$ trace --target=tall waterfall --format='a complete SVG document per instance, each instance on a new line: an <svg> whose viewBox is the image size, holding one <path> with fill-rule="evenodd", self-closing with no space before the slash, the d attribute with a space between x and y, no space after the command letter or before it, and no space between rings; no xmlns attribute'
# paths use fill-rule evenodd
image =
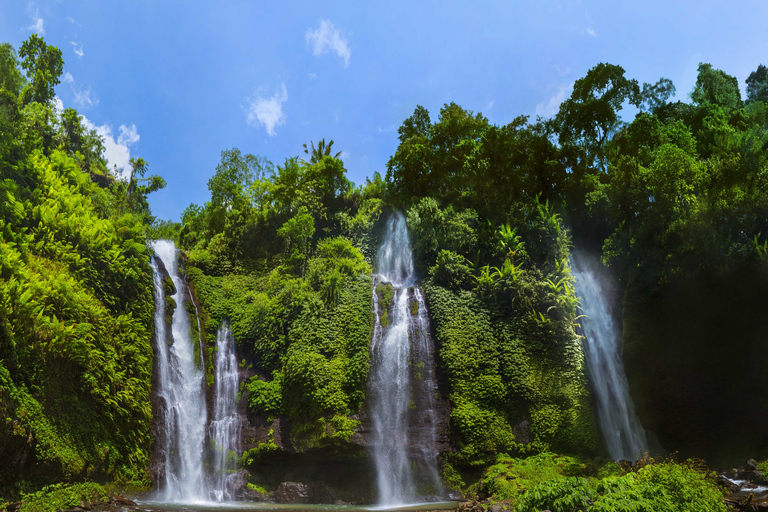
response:
<svg viewBox="0 0 768 512"><path fill-rule="evenodd" d="M162 240L153 243L156 256L163 263L177 291L172 297L177 305L172 316L172 331L169 339L166 324L166 314L163 279L155 260L150 261L154 271L155 297L155 326L157 345L159 396L164 404L164 445L162 449L164 459L165 488L159 491L159 497L165 501L200 501L206 499L203 466L203 450L205 439L206 412L202 352L202 346L199 353L199 365L195 364L194 343L190 336L190 319L184 306L186 285L179 275L177 251L173 242Z"/></svg>
<svg viewBox="0 0 768 512"><path fill-rule="evenodd" d="M239 390L238 375L238 365L234 351L234 341L230 333L228 324L224 322L219 328L217 334L217 348L214 360L215 374L215 399L214 418L209 427L209 433L214 453L213 459L214 484L211 494L216 501L231 500L236 499L229 484L229 478L237 468L237 455L240 448L240 420L237 410L236 398Z"/></svg>
<svg viewBox="0 0 768 512"><path fill-rule="evenodd" d="M373 295L375 322L372 344L371 387L371 411L374 430L373 456L376 469L379 501L381 505L391 506L413 501L417 495L417 479L422 481L441 494L442 489L437 470L437 417L434 400L437 389L434 376L434 365L428 336L429 323L423 296L416 286L412 255L405 219L401 214L395 214L389 221L384 243L379 250ZM381 308L377 288L391 284L393 292L391 308Z"/></svg>
<svg viewBox="0 0 768 512"><path fill-rule="evenodd" d="M581 299L583 312L586 316L580 320L585 338L584 346L588 369L596 397L598 421L610 456L616 460L636 460L639 454L647 448L646 434L635 413L621 356L620 338L605 299L605 293L599 280L595 262L591 262L585 257L574 252L573 258L577 292Z"/></svg>

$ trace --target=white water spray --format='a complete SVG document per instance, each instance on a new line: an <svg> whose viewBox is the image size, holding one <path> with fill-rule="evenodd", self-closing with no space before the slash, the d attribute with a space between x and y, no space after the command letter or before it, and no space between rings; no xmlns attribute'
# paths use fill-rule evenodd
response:
<svg viewBox="0 0 768 512"><path fill-rule="evenodd" d="M159 378L158 394L164 404L164 445L162 449L164 464L165 488L159 490L159 496L163 501L192 502L205 500L203 465L203 448L205 439L206 411L203 383L203 362L201 349L199 365L195 364L193 341L190 336L190 319L183 304L186 285L179 273L177 252L173 242L161 240L154 243L155 256L163 263L176 289L176 293L172 297L177 305L172 316L172 342L169 346L165 319L166 315L164 285L155 260L150 261L154 272L155 296L155 325Z"/></svg>
<svg viewBox="0 0 768 512"><path fill-rule="evenodd" d="M215 401L214 418L209 427L209 433L214 453L213 463L214 485L210 495L215 501L235 500L230 478L237 468L237 457L240 447L240 418L237 412L237 404L236 400L239 389L238 374L238 365L234 350L234 341L230 332L228 323L224 322L219 328L217 334L217 348L214 360L215 374Z"/></svg>
<svg viewBox="0 0 768 512"><path fill-rule="evenodd" d="M580 297L585 317L580 320L585 338L583 344L588 368L597 402L597 413L600 426L609 454L613 459L635 461L647 447L646 434L636 415L622 361L620 339L605 299L605 293L597 276L595 265L574 251L573 258L577 292Z"/></svg>
<svg viewBox="0 0 768 512"><path fill-rule="evenodd" d="M416 278L413 265L411 249L405 220L401 214L395 214L388 223L385 241L379 251L373 294L375 322L372 344L371 385L372 403L371 410L374 429L373 456L376 469L379 503L384 506L400 505L414 500L416 496L413 467L420 467L422 474L438 494L443 491L436 468L437 417L433 402L437 389L434 377L434 366L428 336L429 326L423 296L415 285ZM391 315L383 324L379 309L379 299L376 288L380 283L390 283L393 287ZM409 426L414 424L420 430L418 454L408 449L413 444ZM414 364L420 378L411 379ZM417 304L416 315L412 311L412 300Z"/></svg>

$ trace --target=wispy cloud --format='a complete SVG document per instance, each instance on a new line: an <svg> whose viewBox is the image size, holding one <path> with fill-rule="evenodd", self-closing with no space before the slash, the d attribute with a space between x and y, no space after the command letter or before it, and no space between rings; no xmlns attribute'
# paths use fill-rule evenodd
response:
<svg viewBox="0 0 768 512"><path fill-rule="evenodd" d="M79 27L83 26L78 22L71 16L67 16L66 19L68 22Z"/></svg>
<svg viewBox="0 0 768 512"><path fill-rule="evenodd" d="M283 125L286 119L286 115L282 110L282 105L288 98L287 89L283 82L280 89L275 91L275 94L271 98L266 98L257 93L255 98L249 101L249 106L246 113L248 124L258 126L263 124L269 136L276 136L275 127Z"/></svg>
<svg viewBox="0 0 768 512"><path fill-rule="evenodd" d="M309 29L306 34L306 42L311 48L314 55L318 56L333 50L344 62L344 66L348 67L351 53L347 40L342 37L339 30L328 20L321 20L318 28L314 30Z"/></svg>
<svg viewBox="0 0 768 512"><path fill-rule="evenodd" d="M593 37L597 37L597 35L593 28L590 27L586 29L587 34Z"/></svg>
<svg viewBox="0 0 768 512"><path fill-rule="evenodd" d="M76 81L70 72L65 72L62 77L61 81L64 83L70 84L70 88L73 96L74 102L79 108L88 108L97 105L99 102L98 98L93 94L90 87L84 89L77 85Z"/></svg>
<svg viewBox="0 0 768 512"><path fill-rule="evenodd" d="M546 118L554 116L558 112L560 105L570 94L573 88L574 83L570 81L570 83L562 85L556 93L545 102L540 103L536 105L536 115L541 116Z"/></svg>
<svg viewBox="0 0 768 512"><path fill-rule="evenodd" d="M81 108L88 108L97 105L99 102L98 98L93 95L90 88L84 90L73 86L72 91L74 95L74 100L77 105Z"/></svg>
<svg viewBox="0 0 768 512"><path fill-rule="evenodd" d="M32 19L32 24L25 28L31 31L40 35L45 35L44 22L43 18L39 14L38 10L34 3L28 3L28 11Z"/></svg>
<svg viewBox="0 0 768 512"><path fill-rule="evenodd" d="M140 136L138 135L136 126L133 123L129 126L123 124L119 128L120 135L118 137L118 143L124 145L129 146L135 144L140 141Z"/></svg>
<svg viewBox="0 0 768 512"><path fill-rule="evenodd" d="M491 100L487 105L485 109L487 111L491 110L495 104L495 101L493 100Z"/></svg>
<svg viewBox="0 0 768 512"><path fill-rule="evenodd" d="M84 54L82 44L80 44L78 49L78 44L73 41L69 43L73 46L73 50L76 55L80 58L82 58Z"/></svg>

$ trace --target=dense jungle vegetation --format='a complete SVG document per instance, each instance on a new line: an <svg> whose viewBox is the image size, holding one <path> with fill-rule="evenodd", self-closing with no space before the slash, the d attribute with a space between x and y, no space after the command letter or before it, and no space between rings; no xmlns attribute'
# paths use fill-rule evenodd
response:
<svg viewBox="0 0 768 512"><path fill-rule="evenodd" d="M744 101L735 77L702 63L689 102L670 101L676 89L669 79L641 85L617 65L597 64L576 85L553 119L519 117L502 127L451 102L434 118L420 105L398 130L399 144L385 171L355 187L331 141L322 140L278 165L235 148L225 149L209 183L210 201L186 208L179 223L154 220L145 197L166 184L136 158L128 178L108 170L99 136L84 129L76 110L56 111L53 92L64 69L60 51L33 35L17 52L8 44L0 46L0 456L0 496L15 497L56 481L145 481L149 450L151 347L153 292L147 239L172 238L185 253L187 275L203 308L201 315L209 357L219 324L228 319L237 344L256 374L243 388L251 413L271 426L269 439L243 454L243 463L253 471L264 458L282 448L293 451L344 450L354 434L365 398L372 324L371 278L385 220L394 209L406 213L416 262L432 318L439 373L447 384L452 451L443 455L444 475L448 484L529 510L674 510L684 495L701 501L682 510L719 510L722 500L707 471L695 463L662 462L629 469L585 461L604 452L593 416L589 386L578 334L579 309L570 268L571 248L600 254L619 293L628 373L641 418L668 449L721 460L768 454L766 413L752 410L746 423L741 411L768 393L764 377L756 370L767 328L755 295L730 297L722 316L685 317L685 298L693 289L703 304L713 304L736 278L745 289L768 287L768 68L761 65L749 77ZM691 396L711 391L712 374L737 415L723 421L721 409L698 409ZM741 352L727 354L746 368L738 376L717 370L731 339L737 340ZM704 367L693 388L680 384ZM543 477L527 477L528 467L543 468ZM729 322L729 330L707 328L714 321ZM630 123L619 117L624 108L636 114ZM745 388L751 401L733 396ZM653 409L674 394L672 405Z"/></svg>
<svg viewBox="0 0 768 512"><path fill-rule="evenodd" d="M161 177L144 177L148 165L141 159L133 160L131 176L120 180L108 169L99 137L85 129L75 109L56 110L53 98L63 67L61 52L33 34L17 52L8 43L0 46L0 275L0 460L0 489L3 495L13 496L59 480L101 479L144 480L150 446L149 427L151 419L149 399L152 364L151 338L153 303L152 274L148 268L147 227L153 220L145 196L165 185Z"/></svg>

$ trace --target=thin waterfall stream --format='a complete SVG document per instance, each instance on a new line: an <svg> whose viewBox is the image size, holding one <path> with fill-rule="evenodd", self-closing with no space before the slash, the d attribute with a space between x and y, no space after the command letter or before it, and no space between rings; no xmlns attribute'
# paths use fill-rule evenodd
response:
<svg viewBox="0 0 768 512"><path fill-rule="evenodd" d="M165 487L157 492L163 501L186 502L204 501L207 497L205 491L205 480L203 468L203 454L207 416L205 400L202 351L196 363L194 345L190 335L190 319L183 305L186 285L179 272L177 251L172 241L159 240L154 243L155 257L161 261L173 282L176 291L171 297L177 305L172 314L170 338L167 331L164 286L158 263L153 259L151 263L154 273L155 295L155 325L157 345L159 395L164 405L164 445L162 449Z"/></svg>
<svg viewBox="0 0 768 512"><path fill-rule="evenodd" d="M585 339L583 343L587 365L595 396L598 420L610 456L615 460L627 460L634 461L647 449L648 445L645 431L636 415L624 369L621 353L621 340L606 300L606 293L599 278L597 264L575 251L572 256L577 293L581 299L581 306L585 315L580 321Z"/></svg>
<svg viewBox="0 0 768 512"><path fill-rule="evenodd" d="M214 417L209 427L209 433L213 451L213 486L211 490L212 498L217 501L227 501L235 499L231 485L230 478L237 468L240 445L240 416L238 415L236 398L239 390L238 373L238 365L234 349L234 342L227 322L223 322L217 331L216 354L214 359L215 379L215 397Z"/></svg>
<svg viewBox="0 0 768 512"><path fill-rule="evenodd" d="M417 286L406 222L403 216L397 212L388 222L385 240L379 251L373 293L375 323L371 351L371 411L373 426L373 457L376 470L379 503L384 506L392 506L412 502L420 496L419 485L426 485L439 496L443 491L437 470L437 417L434 401L437 387L434 376L435 368L428 336L429 324L424 298Z"/></svg>

